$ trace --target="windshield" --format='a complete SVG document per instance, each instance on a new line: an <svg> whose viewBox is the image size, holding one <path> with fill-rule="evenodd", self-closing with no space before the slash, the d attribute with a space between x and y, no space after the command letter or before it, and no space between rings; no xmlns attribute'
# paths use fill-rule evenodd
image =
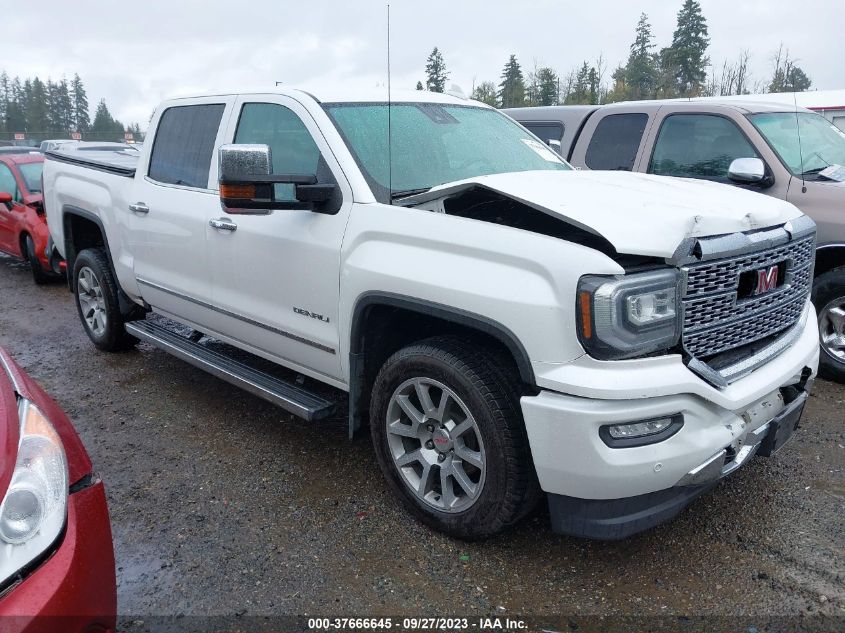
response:
<svg viewBox="0 0 845 633"><path fill-rule="evenodd" d="M845 166L845 133L823 117L814 113L798 112L783 112L779 113L762 113L749 115L750 119L794 175L813 174L830 165L835 164ZM796 117L799 122L800 128L796 127ZM799 145L798 129L800 129L800 146Z"/></svg>
<svg viewBox="0 0 845 633"><path fill-rule="evenodd" d="M392 104L391 125L392 149L388 151L387 103L365 103L361 104L324 104L325 109L344 138L379 202L389 202L391 185L394 198L427 189L445 183L484 175L531 170L566 170L572 169L544 144L506 116L492 109L470 106L423 103ZM392 175L388 167L388 155L392 156Z"/></svg>
<svg viewBox="0 0 845 633"><path fill-rule="evenodd" d="M31 193L41 193L41 179L43 167L43 162L30 163L20 164L18 167L26 185L27 190Z"/></svg>

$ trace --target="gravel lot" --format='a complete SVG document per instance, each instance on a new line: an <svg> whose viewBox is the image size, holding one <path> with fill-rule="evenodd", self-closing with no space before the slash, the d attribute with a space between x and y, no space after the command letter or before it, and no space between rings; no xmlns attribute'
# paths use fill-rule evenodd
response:
<svg viewBox="0 0 845 633"><path fill-rule="evenodd" d="M376 466L368 436L349 442L344 419L311 425L148 346L120 355L101 354L87 340L64 284L34 287L27 267L0 256L0 343L46 388L73 419L108 490L116 555L120 613L135 616L190 614L448 615L452 614L689 615L845 615L845 387L819 380L797 437L774 458L754 460L670 523L620 543L599 543L557 536L550 531L544 511L527 520L515 530L485 543L468 544L446 538L412 521L389 495Z"/></svg>

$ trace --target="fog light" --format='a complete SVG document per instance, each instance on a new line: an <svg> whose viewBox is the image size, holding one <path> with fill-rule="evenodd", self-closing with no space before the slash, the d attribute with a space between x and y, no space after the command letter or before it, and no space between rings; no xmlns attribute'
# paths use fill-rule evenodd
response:
<svg viewBox="0 0 845 633"><path fill-rule="evenodd" d="M599 434L602 440L611 448L621 448L639 446L661 442L675 434L683 424L683 417L680 413L670 416L640 421L601 426L599 430Z"/></svg>
<svg viewBox="0 0 845 633"><path fill-rule="evenodd" d="M610 436L616 439L622 438L637 437L657 433L668 427L672 421L671 417L655 420L643 422L615 425L609 426L608 429Z"/></svg>

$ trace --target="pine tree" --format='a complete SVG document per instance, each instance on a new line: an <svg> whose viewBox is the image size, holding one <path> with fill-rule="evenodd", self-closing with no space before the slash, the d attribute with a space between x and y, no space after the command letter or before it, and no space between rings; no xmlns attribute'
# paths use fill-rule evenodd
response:
<svg viewBox="0 0 845 633"><path fill-rule="evenodd" d="M26 96L25 90L19 78L15 77L11 84L10 92L11 97L8 103L6 114L6 124L7 132L11 134L18 133L22 133L26 131L26 114L24 109Z"/></svg>
<svg viewBox="0 0 845 633"><path fill-rule="evenodd" d="M70 97L72 105L72 125L73 131L84 133L88 131L91 125L87 95L79 75L75 74L70 86Z"/></svg>
<svg viewBox="0 0 845 633"><path fill-rule="evenodd" d="M654 48L652 31L646 14L642 13L637 24L635 40L631 45L629 57L624 72L625 98L633 100L653 98L657 88L658 72L657 61L652 50Z"/></svg>
<svg viewBox="0 0 845 633"><path fill-rule="evenodd" d="M706 69L709 63L706 52L709 45L708 28L698 0L685 0L677 16L677 27L673 35L672 45L660 52L663 70L673 75L676 91L681 96L688 97L697 96L702 92L707 76Z"/></svg>
<svg viewBox="0 0 845 633"><path fill-rule="evenodd" d="M585 104L593 103L594 93L597 89L596 83L596 72L585 60L577 72L573 85L566 99L566 105Z"/></svg>
<svg viewBox="0 0 845 633"><path fill-rule="evenodd" d="M552 68L544 67L537 72L537 82L538 88L536 98L538 106L549 106L558 104L559 80L556 72Z"/></svg>
<svg viewBox="0 0 845 633"><path fill-rule="evenodd" d="M9 104L11 100L11 84L8 76L4 70L0 74L0 135L5 135L8 131L6 123Z"/></svg>
<svg viewBox="0 0 845 633"><path fill-rule="evenodd" d="M435 46L427 60L425 69L427 77L426 83L426 87L429 91L441 93L445 91L445 83L449 76L441 52Z"/></svg>
<svg viewBox="0 0 845 633"><path fill-rule="evenodd" d="M34 138L47 138L50 134L50 125L47 92L45 84L36 76L32 81L30 85L30 92L27 99L26 110L26 123L28 136Z"/></svg>
<svg viewBox="0 0 845 633"><path fill-rule="evenodd" d="M525 105L525 87L523 73L515 55L512 54L505 66L501 77L502 81L499 85L499 101L502 108L519 107Z"/></svg>
<svg viewBox="0 0 845 633"><path fill-rule="evenodd" d="M476 86L470 97L472 99L494 107L498 107L498 100L496 86L493 81L485 81Z"/></svg>

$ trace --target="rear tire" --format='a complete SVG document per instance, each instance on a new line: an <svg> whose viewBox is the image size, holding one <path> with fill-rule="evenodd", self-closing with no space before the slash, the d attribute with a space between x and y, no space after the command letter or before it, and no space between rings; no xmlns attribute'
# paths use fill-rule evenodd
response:
<svg viewBox="0 0 845 633"><path fill-rule="evenodd" d="M456 337L442 336L425 340L398 351L386 361L376 378L372 393L370 427L377 461L393 492L413 515L429 526L456 537L471 540L489 537L515 524L535 507L541 495L519 406L518 387L511 375L500 369L503 360L481 346Z"/></svg>
<svg viewBox="0 0 845 633"><path fill-rule="evenodd" d="M42 285L48 283L52 277L44 270L37 256L34 242L31 236L26 235L24 242L25 250L24 255L30 265L34 281L38 285Z"/></svg>
<svg viewBox="0 0 845 633"><path fill-rule="evenodd" d="M75 300L80 318L87 334L96 347L104 351L113 352L125 351L133 347L138 341L125 331L125 320L120 310L118 295L118 286L105 251L100 248L89 248L79 253L75 260L73 270L73 283Z"/></svg>
<svg viewBox="0 0 845 633"><path fill-rule="evenodd" d="M820 275L814 282L812 296L818 314L820 345L819 373L822 377L845 384L845 267L840 267Z"/></svg>

